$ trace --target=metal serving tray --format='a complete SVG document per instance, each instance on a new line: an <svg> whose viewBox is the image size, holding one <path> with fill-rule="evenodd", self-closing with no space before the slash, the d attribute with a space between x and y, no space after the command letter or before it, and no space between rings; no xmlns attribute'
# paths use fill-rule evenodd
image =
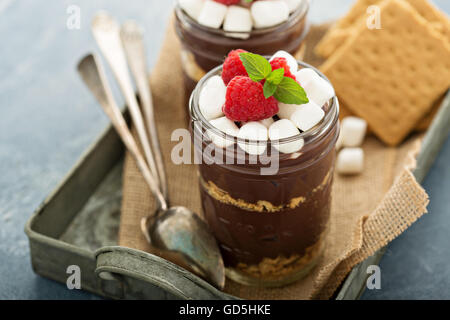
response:
<svg viewBox="0 0 450 320"><path fill-rule="evenodd" d="M121 299L239 299L218 290L191 273L157 256L138 250L117 246L117 238L120 213L123 154L123 144L110 126L87 151L52 194L44 201L26 224L25 231L29 239L31 259L34 271L40 275L66 284L68 276L67 268L72 265L79 266L81 271L81 288L108 298ZM418 160L418 166L414 173L420 183L425 177L448 134L450 126L450 94L449 92L425 137ZM335 299L358 299L365 289L368 265L377 264L385 251L381 250L355 267L335 295Z"/></svg>

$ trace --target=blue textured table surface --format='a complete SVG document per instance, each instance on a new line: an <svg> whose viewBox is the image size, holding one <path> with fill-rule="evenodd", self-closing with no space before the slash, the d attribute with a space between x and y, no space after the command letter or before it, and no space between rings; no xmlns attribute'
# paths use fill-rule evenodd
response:
<svg viewBox="0 0 450 320"><path fill-rule="evenodd" d="M149 66L153 65L157 56L173 1L147 0L125 1L121 0L73 1L52 0L34 1L0 0L0 39L4 40L0 53L0 193L0 299L97 299L94 295L81 291L70 291L63 285L40 277L34 274L31 268L27 238L23 231L25 223L40 203L56 186L84 151L104 129L108 122L93 98L79 79L75 69L78 59L90 51L97 50L89 29L91 19L98 10L105 9L122 21L133 18L145 27ZM448 139L424 185L431 197L430 212L390 245L387 253L381 262L382 278L382 290L365 292L364 299L396 298L450 298L450 204L449 200L450 180L450 139ZM311 12L311 20L317 23L337 18L348 10L352 0L314 0ZM68 7L74 4L81 8L81 29L69 30L66 26ZM435 3L449 13L450 1L440 0ZM115 89L116 96L121 100Z"/></svg>

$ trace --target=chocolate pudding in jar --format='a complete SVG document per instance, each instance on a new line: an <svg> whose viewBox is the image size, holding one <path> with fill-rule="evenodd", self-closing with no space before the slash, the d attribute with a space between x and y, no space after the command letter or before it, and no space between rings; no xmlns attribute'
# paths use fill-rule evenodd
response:
<svg viewBox="0 0 450 320"><path fill-rule="evenodd" d="M221 66L207 74L198 84L190 98L191 123L194 134L194 148L201 163L198 167L202 205L204 216L219 244L226 267L227 277L244 285L268 287L282 286L298 280L307 275L318 262L325 248L325 241L330 219L331 191L336 151L335 146L339 132L339 103L333 92L329 99L319 107L323 112L323 118L306 131L298 129L297 133L287 138L271 139L271 131L277 121L296 121L295 116L286 116L289 105L280 104L278 115L257 123L268 127L268 138L264 142L241 138L241 131L249 124L235 122L237 129L231 128L233 121L223 126L226 117L210 120L199 105L199 97L207 82L221 74ZM316 69L299 61L299 70L315 72L332 89L331 83ZM312 96L318 92L308 84ZM303 113L313 101L309 103L302 108ZM278 122L283 128L287 122Z"/></svg>
<svg viewBox="0 0 450 320"><path fill-rule="evenodd" d="M210 70L222 64L224 59L230 51L239 48L263 55L271 55L280 50L288 51L298 59L302 58L304 51L302 44L308 31L307 16L309 8L309 0L286 1L282 0L270 1L255 1L251 3L247 3L243 0L234 5L228 6L212 0L190 0L184 1L178 0L175 9L175 28L181 43L181 57L185 84L186 102L198 82ZM260 6L271 5L278 14L273 14L274 20L264 18L264 11L260 14L260 8L251 8L256 4ZM262 21L257 24L252 14L257 15ZM246 17L250 17L251 22L243 23ZM212 6L210 15L208 8L204 9L205 6ZM261 2L275 2L275 6L270 3L266 4ZM237 25L233 25L233 21L237 21ZM204 17L213 17L209 19ZM202 12L203 8L206 12Z"/></svg>

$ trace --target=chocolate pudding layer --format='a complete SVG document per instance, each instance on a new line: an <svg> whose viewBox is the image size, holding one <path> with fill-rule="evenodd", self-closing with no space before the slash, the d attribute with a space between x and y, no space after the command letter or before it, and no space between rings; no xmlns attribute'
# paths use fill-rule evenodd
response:
<svg viewBox="0 0 450 320"><path fill-rule="evenodd" d="M325 231L329 216L332 175L335 154L334 150L329 150L327 155L312 165L299 170L294 173L256 178L245 173L234 173L218 165L208 165L204 164L200 166L202 202L206 218L213 230L222 247L225 259L230 265L236 265L240 262L248 264L256 264L265 258L277 258L280 254L287 257L293 254L303 255L306 249L314 245Z"/></svg>
<svg viewBox="0 0 450 320"><path fill-rule="evenodd" d="M178 5L175 8L175 26L177 34L181 42L181 58L186 80L186 93L189 97L194 87L191 84L197 82L208 72L222 63L224 59L230 51L238 48L262 55L271 55L279 50L283 50L287 51L300 59L303 51L302 43L308 31L308 26L306 17L309 7L308 1L303 1L299 8L291 14L287 21L277 26L263 29L256 29L248 33L228 33L221 29L214 29L203 26L199 24L185 13Z"/></svg>
<svg viewBox="0 0 450 320"><path fill-rule="evenodd" d="M325 117L317 126L285 141L279 140L279 144L288 143L299 138L305 140L302 149L294 153L278 153L268 140L266 158L254 158L240 149L238 139L226 149L216 148L211 152L207 149L212 144L206 133L212 129L199 112L198 105L198 90L206 80L202 79L192 96L191 103L191 112L196 153L204 160L199 166L199 171L201 198L204 216L219 243L229 278L244 284L263 286L278 286L297 280L306 274L315 264L323 252L330 216L331 192L336 151L335 146L339 132L338 111L338 102L335 97L324 107ZM262 173L261 169L273 166L275 160L277 164L277 170L267 175ZM212 71L205 78L217 74L218 71Z"/></svg>

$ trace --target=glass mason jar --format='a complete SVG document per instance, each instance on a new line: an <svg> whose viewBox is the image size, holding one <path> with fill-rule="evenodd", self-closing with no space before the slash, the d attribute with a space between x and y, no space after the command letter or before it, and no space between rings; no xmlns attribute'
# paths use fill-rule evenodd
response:
<svg viewBox="0 0 450 320"><path fill-rule="evenodd" d="M301 60L304 48L302 45L309 28L306 17L309 9L309 0L304 0L296 11L290 14L289 19L281 24L273 27L252 30L250 33L240 32L227 32L222 29L215 29L203 26L187 15L177 3L175 10L175 25L176 31L181 43L181 56L185 85L186 98L188 99L199 80L210 70L222 64L225 58L231 50L238 49L243 49L261 55L271 55L280 50L285 50Z"/></svg>
<svg viewBox="0 0 450 320"><path fill-rule="evenodd" d="M339 131L339 104L337 98L333 98L323 107L326 113L324 119L313 128L296 136L266 143L266 157L255 159L241 149L259 143L230 136L212 126L201 113L199 107L199 94L206 81L211 77L221 73L221 66L209 72L198 84L190 98L191 127L194 134L194 147L197 159L203 159L198 168L200 183L201 199L204 216L219 244L224 260L228 278L245 285L271 287L284 285L295 281L306 275L317 263L324 249L330 214L331 194L335 157L335 146ZM269 155L276 154L274 144L281 146L298 142L304 146L295 153L278 153L278 170L267 174L262 174L262 168L267 168ZM211 147L211 137L220 137L226 148ZM328 81L318 70L304 63L299 63L299 66L312 68Z"/></svg>

